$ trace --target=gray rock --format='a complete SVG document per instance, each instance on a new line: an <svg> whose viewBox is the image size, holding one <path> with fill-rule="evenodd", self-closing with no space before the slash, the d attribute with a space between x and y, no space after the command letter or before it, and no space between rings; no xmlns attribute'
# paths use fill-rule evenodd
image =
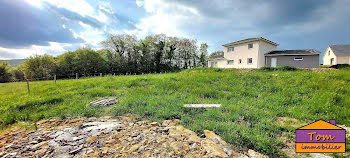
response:
<svg viewBox="0 0 350 158"><path fill-rule="evenodd" d="M69 154L76 154L80 152L82 150L83 146L81 146L69 152Z"/></svg>
<svg viewBox="0 0 350 158"><path fill-rule="evenodd" d="M66 133L62 133L64 134L58 136L58 137L55 138L55 141L61 141L62 143L62 141L66 142L73 141L72 137L73 135L67 132Z"/></svg>

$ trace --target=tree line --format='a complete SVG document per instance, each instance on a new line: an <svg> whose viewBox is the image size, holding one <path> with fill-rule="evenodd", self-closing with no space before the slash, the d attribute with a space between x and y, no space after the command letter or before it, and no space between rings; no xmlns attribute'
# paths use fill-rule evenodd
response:
<svg viewBox="0 0 350 158"><path fill-rule="evenodd" d="M80 76L90 76L99 73L132 74L170 72L178 71L184 69L207 66L208 48L207 44L203 43L198 46L197 40L185 38L171 37L161 34L147 36L143 39L137 39L135 35L117 34L110 34L101 44L102 48L96 51L90 48L81 48L74 51L68 51L56 57L47 54L41 55L34 55L26 59L24 63L17 67L13 68L9 64L5 63L0 64L0 82L19 81L29 79L48 79L56 75L62 78L69 78L75 76L75 73L79 73Z"/></svg>

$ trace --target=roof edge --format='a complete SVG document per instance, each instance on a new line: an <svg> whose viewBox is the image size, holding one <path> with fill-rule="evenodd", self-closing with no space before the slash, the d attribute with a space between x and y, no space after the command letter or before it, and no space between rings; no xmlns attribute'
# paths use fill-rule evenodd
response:
<svg viewBox="0 0 350 158"><path fill-rule="evenodd" d="M241 40L240 40L233 42L221 45L225 47L228 46L236 45L246 43L257 41L264 41L273 45L278 46L279 46L279 44L274 42L262 37L259 37L255 38L249 38Z"/></svg>

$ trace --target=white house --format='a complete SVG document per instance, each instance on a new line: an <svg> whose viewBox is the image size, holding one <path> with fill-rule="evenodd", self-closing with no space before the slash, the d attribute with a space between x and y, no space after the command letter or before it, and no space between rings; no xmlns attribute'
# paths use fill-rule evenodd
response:
<svg viewBox="0 0 350 158"><path fill-rule="evenodd" d="M260 68L264 66L270 66L274 67L279 66L289 66L303 68L315 68L319 66L319 52L315 50L311 49L289 50L276 50L276 48L279 44L276 43L261 37L256 38L250 38L226 44L224 44L224 54L212 56L209 58L208 63L209 67L226 68Z"/></svg>
<svg viewBox="0 0 350 158"><path fill-rule="evenodd" d="M350 44L346 44L344 45L330 45L326 50L323 56L323 65L328 65L345 64L350 64Z"/></svg>
<svg viewBox="0 0 350 158"><path fill-rule="evenodd" d="M208 59L208 63L209 67L228 68L259 68L265 66L265 53L275 50L279 44L276 43L261 37L256 38L250 38L230 43L224 45L224 56L216 56Z"/></svg>

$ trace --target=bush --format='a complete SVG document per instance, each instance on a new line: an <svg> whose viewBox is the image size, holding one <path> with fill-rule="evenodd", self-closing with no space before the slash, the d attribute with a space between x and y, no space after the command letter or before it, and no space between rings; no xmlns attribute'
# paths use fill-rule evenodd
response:
<svg viewBox="0 0 350 158"><path fill-rule="evenodd" d="M22 70L20 69L22 68L20 68L16 67L18 68L14 68L11 70L11 74L12 74L14 79L17 81L21 81L25 80L25 76Z"/></svg>
<svg viewBox="0 0 350 158"><path fill-rule="evenodd" d="M319 68L329 68L331 66L327 65L320 65Z"/></svg>
<svg viewBox="0 0 350 158"><path fill-rule="evenodd" d="M184 72L188 72L186 73L191 72L234 72L238 69L232 68L220 68L204 67L196 67L198 68L189 69L185 69L181 71Z"/></svg>
<svg viewBox="0 0 350 158"><path fill-rule="evenodd" d="M10 67L8 63L4 62L6 63L1 63L0 66L0 83L10 82L12 77L11 73L9 73L9 71Z"/></svg>
<svg viewBox="0 0 350 158"><path fill-rule="evenodd" d="M261 68L260 67L259 71L267 72L274 71L294 71L298 70L298 68L289 66L281 66L275 67L265 66Z"/></svg>
<svg viewBox="0 0 350 158"><path fill-rule="evenodd" d="M281 66L276 68L280 71L294 71L299 70L295 67L287 66Z"/></svg>
<svg viewBox="0 0 350 158"><path fill-rule="evenodd" d="M276 67L275 67L266 66L262 67L258 70L261 71L265 71L263 72L272 71L276 71L277 70Z"/></svg>
<svg viewBox="0 0 350 158"><path fill-rule="evenodd" d="M349 64L336 64L338 65L333 65L328 68L333 68L340 69L349 68L350 66Z"/></svg>

